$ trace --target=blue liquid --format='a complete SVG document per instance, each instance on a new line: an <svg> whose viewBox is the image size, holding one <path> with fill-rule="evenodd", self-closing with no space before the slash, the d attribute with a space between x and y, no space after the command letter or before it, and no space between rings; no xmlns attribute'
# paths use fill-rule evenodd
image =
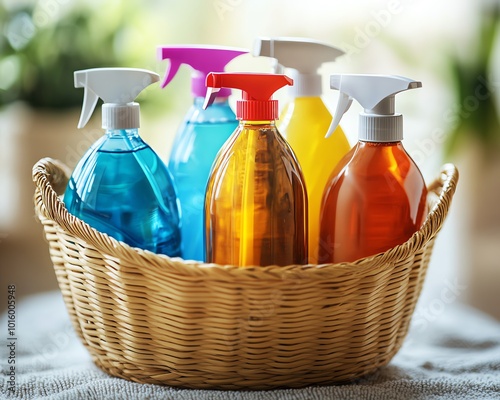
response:
<svg viewBox="0 0 500 400"><path fill-rule="evenodd" d="M138 135L137 129L109 131L90 148L76 167L68 183L64 197L64 201L69 212L86 222L92 227L132 246L175 257L181 256L180 220L178 203L171 176L166 166L157 155Z"/></svg>
<svg viewBox="0 0 500 400"><path fill-rule="evenodd" d="M202 107L204 99L199 97L194 99L194 103L177 133L172 149L168 166L173 176L182 210L182 246L183 258L191 260L204 261L204 204L206 187L210 171L213 163L219 150L238 126L238 122L228 103L227 98L219 99L204 111Z"/></svg>

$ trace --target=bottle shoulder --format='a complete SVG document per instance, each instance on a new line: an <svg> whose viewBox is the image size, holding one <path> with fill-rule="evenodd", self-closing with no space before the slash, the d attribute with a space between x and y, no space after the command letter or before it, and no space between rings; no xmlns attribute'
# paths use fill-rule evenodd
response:
<svg viewBox="0 0 500 400"><path fill-rule="evenodd" d="M122 153L138 151L150 147L139 135L137 129L131 130L114 130L108 131L92 145L89 151L95 151L109 153Z"/></svg>
<svg viewBox="0 0 500 400"><path fill-rule="evenodd" d="M403 146L401 142L387 143L373 143L360 141L354 146L348 165L352 168L359 169L360 173L364 172L368 174L379 174L387 170L392 171L404 171L413 168L419 169L413 160Z"/></svg>
<svg viewBox="0 0 500 400"><path fill-rule="evenodd" d="M420 170L416 164L400 143L396 145L384 144L367 144L359 141L348 154L344 158L333 172L329 180L329 187L340 185L358 187L362 188L369 184L371 190L382 190L388 187L393 191L400 189L404 191L409 187L419 187L425 191L425 182Z"/></svg>
<svg viewBox="0 0 500 400"><path fill-rule="evenodd" d="M126 190L126 186L135 182L142 180L155 181L159 184L167 187L172 185L170 174L165 164L152 148L144 143L144 146L133 151L102 151L102 147L91 148L79 162L75 168L72 175L73 180L81 187L85 186L85 190L90 190L97 187L102 184L105 185L115 184Z"/></svg>
<svg viewBox="0 0 500 400"><path fill-rule="evenodd" d="M321 98L310 98L299 98L292 101L285 106L278 121L278 126L280 130L290 143L295 147L300 146L299 152L303 153L307 153L306 147L322 145L328 147L329 151L344 154L349 150L350 146L345 134L340 126L336 128L331 138L324 138L328 130L332 121L332 116Z"/></svg>
<svg viewBox="0 0 500 400"><path fill-rule="evenodd" d="M241 160L246 159L251 154L255 154L253 162L256 164L277 165L286 164L288 172L291 169L295 170L302 174L299 164L293 151L274 124L249 124L241 123L236 130L223 147L216 160L214 167L223 165L227 166L233 162L239 168Z"/></svg>
<svg viewBox="0 0 500 400"><path fill-rule="evenodd" d="M262 148L260 149L276 150L281 149L289 151L290 147L276 126L273 122L269 123L245 122L241 122L235 132L233 143L234 146L248 146L248 142L255 146Z"/></svg>
<svg viewBox="0 0 500 400"><path fill-rule="evenodd" d="M330 112L321 98L322 97L299 97L291 100L284 106L280 116L280 121L286 120L290 118L294 117L293 123L294 122L298 123L302 121L321 120L327 120L328 124L331 122L332 116Z"/></svg>

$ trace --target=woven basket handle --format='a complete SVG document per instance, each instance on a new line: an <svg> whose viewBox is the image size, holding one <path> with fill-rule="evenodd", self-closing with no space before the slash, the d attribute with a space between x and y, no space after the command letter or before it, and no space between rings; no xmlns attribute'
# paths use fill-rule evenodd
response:
<svg viewBox="0 0 500 400"><path fill-rule="evenodd" d="M54 210L53 206L60 202L58 195L63 195L67 185L71 171L66 165L59 161L51 158L43 158L34 165L32 173L33 180L36 186L35 197L35 205L39 213L45 217L55 220ZM52 206L47 208L47 204Z"/></svg>
<svg viewBox="0 0 500 400"><path fill-rule="evenodd" d="M428 216L424 224L420 230L426 240L433 238L440 230L448 213L454 193L455 193L459 177L458 170L455 165L447 163L443 166L441 170L440 176L428 185L428 189L429 193L433 193L438 196L438 200L430 211Z"/></svg>
<svg viewBox="0 0 500 400"><path fill-rule="evenodd" d="M380 264L391 262L406 258L411 254L423 248L428 242L434 238L441 228L447 216L456 187L459 175L456 167L452 164L445 164L442 168L439 176L428 185L428 201L431 200L432 206L421 228L406 242L374 256L370 256L356 261L355 264L368 264L372 265L376 262ZM352 265L349 263L341 263L347 265Z"/></svg>
<svg viewBox="0 0 500 400"><path fill-rule="evenodd" d="M111 254L115 248L120 247L117 240L94 229L68 212L63 202L58 196L63 194L71 173L70 169L60 161L49 158L44 158L35 164L32 174L33 180L36 186L35 195L35 207L39 217L54 220L57 224L76 237L80 238L97 248L101 248ZM123 249L123 256L130 256L134 257L132 248L127 250Z"/></svg>

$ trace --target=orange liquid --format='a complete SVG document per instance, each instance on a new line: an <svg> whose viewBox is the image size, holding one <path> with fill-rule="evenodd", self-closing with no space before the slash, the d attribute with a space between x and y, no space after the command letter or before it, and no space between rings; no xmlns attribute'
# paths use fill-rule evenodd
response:
<svg viewBox="0 0 500 400"><path fill-rule="evenodd" d="M332 176L324 193L321 214L319 257L319 263L328 263L349 262L385 251L408 240L421 226L426 216L426 205L427 189L420 171L403 147L401 142L391 143L372 143L360 141L349 155L345 157Z"/></svg>
<svg viewBox="0 0 500 400"><path fill-rule="evenodd" d="M257 265L279 265L302 264L307 262L307 196L301 170L290 147L278 132L273 122L242 122L222 149L216 159L208 182L205 203L205 245L207 262L244 266Z"/></svg>

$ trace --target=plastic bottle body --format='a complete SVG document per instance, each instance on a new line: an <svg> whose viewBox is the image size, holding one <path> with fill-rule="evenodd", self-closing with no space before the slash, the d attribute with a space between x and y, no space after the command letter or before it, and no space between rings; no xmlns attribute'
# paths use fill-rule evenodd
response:
<svg viewBox="0 0 500 400"><path fill-rule="evenodd" d="M333 118L320 97L297 97L286 105L278 122L278 128L292 148L302 169L308 193L309 257L309 263L317 263L320 225L320 212L323 193L333 170L340 160L350 149L349 143L341 128L337 127L332 136L326 139L325 135Z"/></svg>
<svg viewBox="0 0 500 400"><path fill-rule="evenodd" d="M138 135L137 128L128 130L110 130L92 146L77 165L68 183L64 197L64 201L69 212L86 222L92 227L132 246L175 257L181 256L180 243L180 227L178 203L171 176L166 166L157 155Z"/></svg>
<svg viewBox="0 0 500 400"><path fill-rule="evenodd" d="M181 228L183 241L182 246L183 258L191 260L204 261L204 244L203 240L204 214L204 202L207 183L211 168L217 154L220 149L234 131L238 124L234 113L230 107L227 98L218 99L213 105L204 111L202 107L204 99L197 97L179 129L170 155L168 167L174 179L182 212L182 221Z"/></svg>
<svg viewBox="0 0 500 400"><path fill-rule="evenodd" d="M302 174L298 163L290 147L278 132L273 122L242 122L217 157L208 183L205 204L205 241L207 262L244 266L257 265L281 265L302 264L307 261L307 196Z"/></svg>
<svg viewBox="0 0 500 400"><path fill-rule="evenodd" d="M325 189L321 214L320 241L325 245L319 247L319 262L326 263L350 262L385 251L408 240L421 226L427 214L426 200L427 192L425 182L417 166L407 153L400 142L386 143L372 143L359 141L350 158L344 158L346 163L337 175L331 177L330 183Z"/></svg>

